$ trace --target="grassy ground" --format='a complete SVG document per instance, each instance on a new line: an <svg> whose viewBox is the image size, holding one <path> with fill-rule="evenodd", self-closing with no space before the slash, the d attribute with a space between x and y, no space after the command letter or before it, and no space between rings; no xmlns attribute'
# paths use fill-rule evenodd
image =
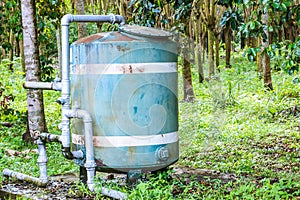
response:
<svg viewBox="0 0 300 200"><path fill-rule="evenodd" d="M211 169L230 174L234 174L236 178L229 182L225 183L221 180L208 177L202 181L191 178L182 177L178 179L172 179L172 170L150 177L148 181L141 182L133 189L118 186L112 182L109 186L127 192L129 199L249 199L300 199L300 149L299 118L300 114L299 101L300 84L296 81L297 73L291 76L283 72L273 72L273 81L274 91L265 91L262 81L258 77L253 64L248 62L240 55L235 55L231 69L221 69L216 79L202 84L197 83L196 69L193 69L194 89L197 98L194 103L180 102L179 106L180 158L177 165L188 168ZM10 115L3 115L3 109L1 113L1 121L14 121L15 125L9 128L0 125L0 171L7 167L14 169L22 169L22 172L38 176L37 156L34 145L24 145L21 134L26 131L21 119L26 107L25 91L21 88L22 77L21 73L7 73L0 74L1 85L6 89L3 93L7 94L12 93L15 97L11 105L12 110L21 112ZM78 167L63 158L57 144L48 144L49 165L49 175L71 172L77 173ZM59 133L57 126L60 122L59 111L59 106L54 103L59 94L49 91L45 93L46 111L49 130L55 133ZM102 198L98 195L91 194L82 186L78 186L83 196ZM5 64L1 63L1 72L4 72ZM178 98L182 99L181 92ZM179 91L182 91L180 83Z"/></svg>

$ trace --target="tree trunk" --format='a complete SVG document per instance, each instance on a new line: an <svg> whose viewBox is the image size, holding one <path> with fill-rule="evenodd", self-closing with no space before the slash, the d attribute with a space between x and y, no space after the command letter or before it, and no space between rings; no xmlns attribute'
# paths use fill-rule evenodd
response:
<svg viewBox="0 0 300 200"><path fill-rule="evenodd" d="M203 65L202 56L201 52L203 48L202 49L200 42L197 47L197 58L198 70L198 74L199 78L198 79L199 83L202 83L204 80L204 74Z"/></svg>
<svg viewBox="0 0 300 200"><path fill-rule="evenodd" d="M19 46L20 42L19 38L20 37L16 36L15 41L15 53L16 57L19 57L20 55L20 44Z"/></svg>
<svg viewBox="0 0 300 200"><path fill-rule="evenodd" d="M75 0L76 14L79 15L84 15L85 13L85 9L84 11L85 6L84 5L84 0ZM87 35L87 30L86 23L78 23L78 39L84 37L88 36Z"/></svg>
<svg viewBox="0 0 300 200"><path fill-rule="evenodd" d="M226 68L230 68L231 67L230 63L231 51L231 35L232 31L231 31L230 27L227 27L226 25L224 32L225 30L225 37L226 53Z"/></svg>
<svg viewBox="0 0 300 200"><path fill-rule="evenodd" d="M9 66L9 68L12 72L13 70L13 64L14 48L14 36L13 31L11 28L9 35L9 42L11 46L9 53L9 58L11 62Z"/></svg>
<svg viewBox="0 0 300 200"><path fill-rule="evenodd" d="M21 3L22 16L23 36L23 41L24 49L27 49L24 53L24 57L26 68L26 81L41 81L41 73L40 69L39 56L37 34L36 27L35 0L22 0ZM34 90L28 89L27 92L28 116L28 119L29 133L32 137L36 131L41 132L45 132L47 131L44 112L43 95L42 90Z"/></svg>
<svg viewBox="0 0 300 200"><path fill-rule="evenodd" d="M220 46L220 34L216 34L215 37L215 59L216 69L219 73L220 71L219 67L220 63L220 54L219 56L220 51L219 48L220 50L219 44Z"/></svg>
<svg viewBox="0 0 300 200"><path fill-rule="evenodd" d="M189 102L193 102L195 98L192 83L192 79L191 74L190 63L188 59L184 57L186 56L184 55L182 55L182 72L183 76L184 92L184 101Z"/></svg>
<svg viewBox="0 0 300 200"><path fill-rule="evenodd" d="M25 66L24 52L23 39L19 41L19 47L20 49L21 61L22 70L25 74L26 71Z"/></svg>
<svg viewBox="0 0 300 200"><path fill-rule="evenodd" d="M60 28L58 27L56 31L56 39L57 43L58 57L58 67L57 69L59 73L58 75L61 79L62 76L61 71L61 64L62 58L61 45Z"/></svg>
<svg viewBox="0 0 300 200"><path fill-rule="evenodd" d="M182 49L182 72L184 88L184 101L189 102L193 102L195 98L192 83L191 69L190 60L190 55L189 46L187 40L185 37L184 46Z"/></svg>
<svg viewBox="0 0 300 200"><path fill-rule="evenodd" d="M215 74L214 67L214 52L213 47L214 41L213 34L212 30L208 29L208 55L209 71L209 77L213 76Z"/></svg>
<svg viewBox="0 0 300 200"><path fill-rule="evenodd" d="M198 71L198 79L199 83L202 83L204 80L203 59L202 61L203 47L202 39L201 35L203 34L201 27L202 26L201 19L202 18L199 18L198 21L198 23L196 27L196 34L195 32L197 46L196 51L197 51L196 55L197 59Z"/></svg>
<svg viewBox="0 0 300 200"><path fill-rule="evenodd" d="M262 50L261 50L257 52L257 59L256 57L257 66L258 78L261 79L262 79L263 75L263 70L264 72L263 68L263 64L262 66L263 61L262 56ZM261 42L261 37L258 37L258 39L257 43L260 44Z"/></svg>
<svg viewBox="0 0 300 200"><path fill-rule="evenodd" d="M273 90L271 75L270 57L268 55L266 51L263 55L263 62L262 62L264 74L264 80L265 88L266 86L269 90ZM267 38L266 40L262 40L262 46L264 50L264 52L267 48L269 44L268 38L269 40L269 35L268 30L264 30L265 34L266 34ZM268 25L268 12L266 12L262 17L262 22L267 25Z"/></svg>

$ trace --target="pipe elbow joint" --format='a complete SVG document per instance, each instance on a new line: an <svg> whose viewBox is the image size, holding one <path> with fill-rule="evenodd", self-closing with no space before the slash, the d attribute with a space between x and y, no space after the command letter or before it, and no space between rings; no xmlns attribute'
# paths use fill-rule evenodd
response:
<svg viewBox="0 0 300 200"><path fill-rule="evenodd" d="M70 22L72 22L73 16L72 14L67 14L63 16L61 20L61 25L64 26L69 26Z"/></svg>
<svg viewBox="0 0 300 200"><path fill-rule="evenodd" d="M83 122L88 123L92 122L92 117L90 113L88 111L84 110L76 109L72 109L74 110L68 110L70 111L66 113L66 116L70 118L78 118L83 120Z"/></svg>
<svg viewBox="0 0 300 200"><path fill-rule="evenodd" d="M119 20L120 25L125 25L126 23L126 21L124 17L120 15L117 15L117 16Z"/></svg>
<svg viewBox="0 0 300 200"><path fill-rule="evenodd" d="M92 118L91 114L87 111L83 110L79 110L79 112L78 112L80 117L81 117L84 123L91 123L92 122Z"/></svg>

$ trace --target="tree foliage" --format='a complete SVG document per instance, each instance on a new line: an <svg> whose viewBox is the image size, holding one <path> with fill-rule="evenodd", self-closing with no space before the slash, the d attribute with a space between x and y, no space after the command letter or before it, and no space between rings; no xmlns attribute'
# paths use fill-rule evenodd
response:
<svg viewBox="0 0 300 200"><path fill-rule="evenodd" d="M10 38L12 33L14 35L19 39L20 39L22 35L21 18L20 5L19 1L14 0L10 1L6 0L6 1L0 3L0 18L1 22L0 27L0 46L5 52L4 54L8 53L9 51L13 49L14 44L10 43L9 37ZM4 56L5 58L5 55L1 55Z"/></svg>

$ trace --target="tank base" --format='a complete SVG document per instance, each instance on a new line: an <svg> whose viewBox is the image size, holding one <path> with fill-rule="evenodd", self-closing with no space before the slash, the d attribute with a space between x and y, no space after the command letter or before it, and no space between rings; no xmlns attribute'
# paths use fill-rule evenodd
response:
<svg viewBox="0 0 300 200"><path fill-rule="evenodd" d="M136 184L139 179L140 181L140 179L142 175L142 170L140 169L136 169L138 170L130 170L127 174L127 180L126 178L127 185L132 186Z"/></svg>

